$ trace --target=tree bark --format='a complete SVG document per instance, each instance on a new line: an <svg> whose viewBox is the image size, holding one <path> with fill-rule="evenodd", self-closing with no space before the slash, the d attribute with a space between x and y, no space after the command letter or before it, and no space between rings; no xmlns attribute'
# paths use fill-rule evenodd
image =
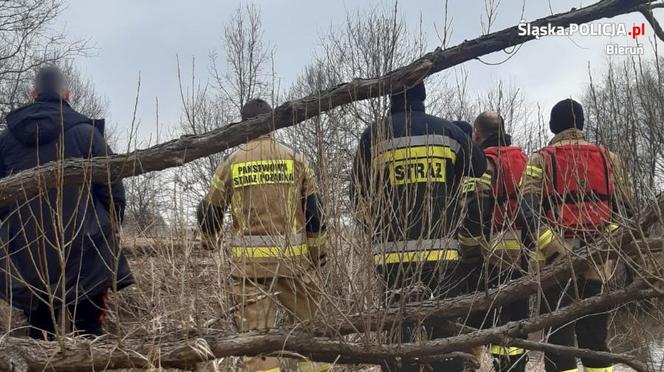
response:
<svg viewBox="0 0 664 372"><path fill-rule="evenodd" d="M30 197L46 189L67 185L88 182L106 182L178 166L238 145L279 128L291 126L339 106L353 102L404 90L430 75L479 57L530 41L534 36L519 35L519 27L515 26L477 38L444 50L439 48L427 54L408 65L390 72L383 76L366 79L355 79L310 96L284 103L269 114L262 115L203 134L187 136L145 149L126 154L95 158L94 160L69 159L44 165L0 180L0 206L5 206L22 197ZM652 4L654 0L604 0L592 5L563 13L542 18L532 22L533 27L549 25L566 27L573 23L580 24L641 10L639 7Z"/></svg>
<svg viewBox="0 0 664 372"><path fill-rule="evenodd" d="M600 311L608 307L646 298L661 297L664 293L653 289L644 289L644 283L636 283L624 289L586 299L551 313L489 329L447 338L415 343L380 345L375 344L340 341L315 336L299 330L275 330L263 333L252 332L235 335L213 332L193 338L153 343L144 339L102 340L69 339L64 341L65 350L61 350L59 342L36 341L22 338L6 337L5 342L11 346L15 360L19 354L22 362L28 366L27 371L86 371L125 368L147 368L154 367L191 369L201 362L228 356L278 354L285 351L286 356L295 354L305 356L317 361L344 363L379 363L385 360L405 361L468 350L474 346L496 343L567 322L589 313ZM626 356L604 355L606 360L618 362L625 360ZM0 366L7 363L3 361L4 353L0 345Z"/></svg>

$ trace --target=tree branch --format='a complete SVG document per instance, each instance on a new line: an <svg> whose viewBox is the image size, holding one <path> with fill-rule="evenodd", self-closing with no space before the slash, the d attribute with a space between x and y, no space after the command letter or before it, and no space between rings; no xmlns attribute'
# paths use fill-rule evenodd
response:
<svg viewBox="0 0 664 372"><path fill-rule="evenodd" d="M532 351L541 351L552 354L561 355L567 355L582 358L590 358L610 363L621 363L629 366L640 372L648 372L647 365L637 359L637 357L627 354L620 354L596 351L574 347L550 344L532 341L516 338L506 338L499 344L523 348Z"/></svg>
<svg viewBox="0 0 664 372"><path fill-rule="evenodd" d="M652 9L657 7L654 5L643 5L638 7L639 12L644 16L653 29L656 35L660 40L664 41L664 30L656 19L652 10ZM664 4L656 4L662 6Z"/></svg>
<svg viewBox="0 0 664 372"><path fill-rule="evenodd" d="M644 283L635 283L629 287L583 300L551 313L489 329L447 338L415 343L380 345L331 340L327 338L317 337L302 331L287 329L229 335L215 331L198 337L167 341L157 340L155 345L142 338L136 339L127 338L116 342L102 339L94 341L82 339L69 339L65 341L65 350L60 350L60 343L10 337L5 338L14 350L19 350L21 358L27 363L29 371L86 371L125 368L148 368L156 366L186 369L194 368L197 363L229 356L272 354L283 352L287 355L295 353L319 361L346 363L380 363L386 360L395 362L418 360L467 350L475 346L501 342L543 329L565 323L587 314L602 310L615 305L643 299L662 296L661 292L650 289L643 289ZM623 362L625 356L604 355L607 361ZM155 356L159 359L153 360L147 356Z"/></svg>
<svg viewBox="0 0 664 372"><path fill-rule="evenodd" d="M430 75L479 57L532 40L533 36L519 35L519 27L515 26L468 41L444 50L438 49L425 55L409 65L390 72L383 76L369 79L358 79L338 85L320 93L282 104L270 113L230 125L201 135L187 136L142 150L138 150L127 154L96 158L92 160L71 159L49 164L8 177L0 182L0 206L5 206L22 197L29 197L47 189L65 185L89 182L106 182L110 178L115 180L178 166L209 155L220 152L277 129L291 126L345 104L404 90ZM637 11L639 6L650 4L653 0L604 0L592 5L532 21L533 26L552 25L566 27L573 23L584 23Z"/></svg>

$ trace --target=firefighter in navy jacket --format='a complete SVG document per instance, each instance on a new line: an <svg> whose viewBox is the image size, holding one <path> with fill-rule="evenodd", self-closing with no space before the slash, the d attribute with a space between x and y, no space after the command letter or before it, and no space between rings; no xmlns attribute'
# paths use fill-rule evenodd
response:
<svg viewBox="0 0 664 372"><path fill-rule="evenodd" d="M477 254L477 242L481 241L482 225L477 206L470 197L468 205L462 205L460 195L462 179L466 176L474 177L485 172L486 162L482 153L463 132L450 122L425 113L424 100L426 96L424 84L420 83L406 91L392 96L390 114L382 121L367 128L362 135L354 164L354 179L351 185L351 192L357 217L371 237L371 254L373 262L385 283L385 299L387 306L399 301L415 301L427 298L439 298L452 296L459 291L458 263L468 255ZM431 363L433 371L463 371L463 362L458 359ZM426 324L429 338L439 338L449 335L434 324ZM390 371L417 370L417 366L404 364L399 367L385 361L383 368ZM399 335L402 342L412 342L414 334L407 326ZM472 240L469 246L461 245L458 239L460 232Z"/></svg>

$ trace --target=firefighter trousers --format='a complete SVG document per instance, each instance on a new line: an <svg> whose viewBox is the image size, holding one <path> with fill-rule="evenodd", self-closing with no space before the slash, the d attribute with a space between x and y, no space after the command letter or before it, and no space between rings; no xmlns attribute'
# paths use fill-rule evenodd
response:
<svg viewBox="0 0 664 372"><path fill-rule="evenodd" d="M552 328L547 331L549 344L574 346L575 335L578 347L595 351L609 352L607 342L608 314L605 310L597 313L587 315L575 321ZM602 292L602 281L577 278L578 291L574 287L574 283L571 281L557 285L545 291L540 310L544 313L571 304L577 296L581 299L589 298ZM577 371L577 362L575 357L549 354L545 353L545 366L546 372ZM611 372L612 364L588 358L581 358L585 371L596 372Z"/></svg>
<svg viewBox="0 0 664 372"><path fill-rule="evenodd" d="M431 299L440 299L449 298L459 294L463 290L460 278L458 261L432 261L423 263L419 262L390 264L378 266L377 270L384 280L385 288L383 300L386 306L399 306L408 302L414 302ZM422 322L410 323L406 322L389 330L389 342L395 344L415 342L448 337L455 335L455 330L438 320L428 319ZM442 372L464 372L464 361L458 358L450 358L432 362L428 362L424 365L413 361L404 361L386 360L381 365L381 371L386 372L419 372L423 367L425 371Z"/></svg>
<svg viewBox="0 0 664 372"><path fill-rule="evenodd" d="M479 263L470 265L466 264L464 270L468 293L483 292L488 288L493 289L505 284L511 280L517 279L523 276L523 272L517 267L499 268L489 263ZM509 322L523 320L529 318L529 298L522 298L509 303L501 307L488 309L490 311L480 311L470 314L467 322L470 327L481 329L504 325ZM494 371L499 372L526 372L527 359L524 349L507 345L489 345L489 350L493 359ZM527 339L528 335L519 335L519 338ZM474 352L477 357L481 357L475 350ZM524 259L523 263L527 264Z"/></svg>
<svg viewBox="0 0 664 372"><path fill-rule="evenodd" d="M236 323L240 331L263 330L274 328L277 318L277 311L283 309L290 320L297 322L313 320L320 311L320 290L318 277L315 272L308 272L300 276L294 277L255 278L237 278L233 290L233 298L237 308L235 315ZM256 357L243 357L242 362L245 372L282 372L280 358L272 357L258 356ZM299 372L324 372L330 370L330 365L326 363L317 363L306 360L302 360L297 363Z"/></svg>

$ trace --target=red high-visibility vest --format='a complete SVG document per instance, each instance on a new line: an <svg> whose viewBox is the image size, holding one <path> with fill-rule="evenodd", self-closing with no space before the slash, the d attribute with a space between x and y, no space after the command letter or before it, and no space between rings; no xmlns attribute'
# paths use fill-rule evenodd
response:
<svg viewBox="0 0 664 372"><path fill-rule="evenodd" d="M612 216L611 200L614 192L614 182L608 152L604 147L592 144L568 144L568 145L544 147L541 151L545 161L546 175L543 202L547 212L547 218L552 225L561 228L567 233L573 234L578 232L593 233L600 231L604 225L610 223Z"/></svg>
<svg viewBox="0 0 664 372"><path fill-rule="evenodd" d="M499 147L489 147L484 150L485 155L492 164L495 170L492 180L492 191L495 202L493 216L493 225L495 229L502 230L512 227L503 225L514 223L518 208L517 189L526 166L527 161L527 157L521 148L516 146L501 146Z"/></svg>

